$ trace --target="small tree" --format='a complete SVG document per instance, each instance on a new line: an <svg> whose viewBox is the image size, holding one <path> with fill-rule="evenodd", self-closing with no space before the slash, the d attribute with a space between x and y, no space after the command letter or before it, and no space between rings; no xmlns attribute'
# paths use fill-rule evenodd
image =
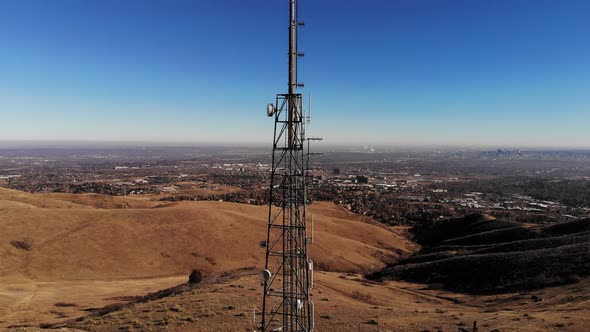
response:
<svg viewBox="0 0 590 332"><path fill-rule="evenodd" d="M200 271L193 269L189 276L189 284L197 284L201 282L203 278L202 274Z"/></svg>

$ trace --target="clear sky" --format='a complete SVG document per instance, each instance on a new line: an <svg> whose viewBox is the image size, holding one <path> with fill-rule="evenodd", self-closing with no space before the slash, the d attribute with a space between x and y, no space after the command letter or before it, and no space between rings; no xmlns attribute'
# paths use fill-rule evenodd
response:
<svg viewBox="0 0 590 332"><path fill-rule="evenodd" d="M313 93L313 120L309 131L331 143L363 143L405 145L571 146L590 147L590 0L540 0L301 0L300 15L306 26L301 30L300 49L306 53L300 64L300 80L306 84L302 94ZM205 142L271 142L273 122L265 116L265 105L287 89L287 52L288 0L125 0L52 0L0 0L0 140L47 140Z"/></svg>

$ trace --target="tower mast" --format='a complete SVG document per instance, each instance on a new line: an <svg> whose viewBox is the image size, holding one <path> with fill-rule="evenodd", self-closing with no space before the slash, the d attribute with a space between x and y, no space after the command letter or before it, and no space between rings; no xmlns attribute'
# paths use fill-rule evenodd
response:
<svg viewBox="0 0 590 332"><path fill-rule="evenodd" d="M264 289L261 329L264 332L272 331L295 332L310 332L314 330L313 303L310 296L313 279L313 265L308 256L307 244L309 240L306 228L306 207L307 203L306 186L306 163L304 150L305 132L305 118L303 112L302 96L296 89L304 85L297 82L297 59L304 54L297 52L297 29L304 24L298 21L297 8L297 0L289 0L289 61L288 94L277 94L275 104L268 104L267 115L275 118L269 202L267 239L261 243L266 249L265 268L262 272L262 282Z"/></svg>

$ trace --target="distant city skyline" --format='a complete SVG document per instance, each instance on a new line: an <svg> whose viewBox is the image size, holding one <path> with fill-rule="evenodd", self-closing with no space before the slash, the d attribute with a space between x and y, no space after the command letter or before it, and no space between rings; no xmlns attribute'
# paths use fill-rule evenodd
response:
<svg viewBox="0 0 590 332"><path fill-rule="evenodd" d="M300 80L304 82L303 97L313 96L313 120L308 133L325 138L325 144L335 145L537 147L590 147L590 3L586 1L467 1L376 1L301 0L301 19L306 22L300 36L300 50L306 54L300 63ZM144 142L177 144L240 143L266 144L272 139L273 121L265 116L265 105L287 89L287 1L213 1L74 1L6 0L0 2L0 141Z"/></svg>

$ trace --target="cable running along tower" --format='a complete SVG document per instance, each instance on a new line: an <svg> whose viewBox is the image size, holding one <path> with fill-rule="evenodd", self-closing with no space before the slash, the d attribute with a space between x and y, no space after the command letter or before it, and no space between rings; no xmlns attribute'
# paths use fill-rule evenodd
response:
<svg viewBox="0 0 590 332"><path fill-rule="evenodd" d="M289 0L289 55L288 94L277 94L275 104L267 104L267 115L275 119L270 187L269 188L269 210L267 239L260 244L266 249L265 268L262 272L262 282L264 289L261 328L263 332L275 331L290 332L309 332L314 330L313 303L310 296L313 280L313 264L308 256L307 245L311 240L306 231L306 181L309 152L304 151L306 117L303 115L302 95L295 90L304 85L297 82L297 60L304 55L297 50L297 29L304 24L298 21L298 9L297 0Z"/></svg>

